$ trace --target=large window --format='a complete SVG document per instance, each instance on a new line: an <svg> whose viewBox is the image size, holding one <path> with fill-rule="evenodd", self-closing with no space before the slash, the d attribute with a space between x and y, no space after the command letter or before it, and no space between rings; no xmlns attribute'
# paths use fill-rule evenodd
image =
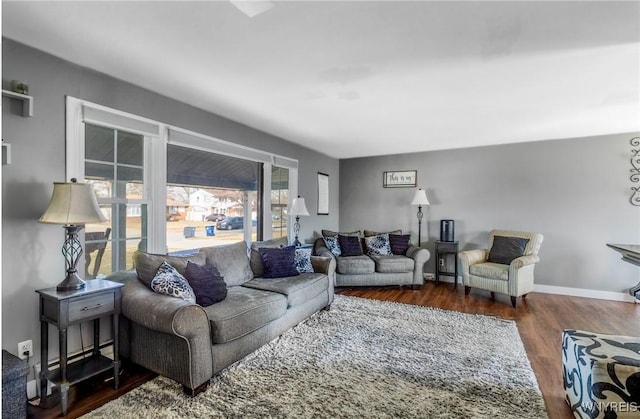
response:
<svg viewBox="0 0 640 419"><path fill-rule="evenodd" d="M247 242L291 235L291 223L287 223L289 196L297 193L297 161L190 131L67 96L67 164L66 177L79 179L93 184L102 210L108 220L104 223L87 225L85 229L85 253L87 260L85 276L89 278L132 267L132 255L137 250L159 253L187 253L193 249L243 240Z"/></svg>
<svg viewBox="0 0 640 419"><path fill-rule="evenodd" d="M258 197L260 188L259 175L263 164L172 144L167 146L167 206L166 239L168 252L173 253L209 246L227 244L243 240L247 237L252 241L263 238L258 228L262 217Z"/></svg>
<svg viewBox="0 0 640 419"><path fill-rule="evenodd" d="M101 209L108 221L100 224L90 224L85 227L86 253L86 277L90 277L132 267L132 254L136 249L146 250L147 234L147 204L144 185L144 136L116 129L103 127L85 123L84 142L84 177L87 182L93 184Z"/></svg>

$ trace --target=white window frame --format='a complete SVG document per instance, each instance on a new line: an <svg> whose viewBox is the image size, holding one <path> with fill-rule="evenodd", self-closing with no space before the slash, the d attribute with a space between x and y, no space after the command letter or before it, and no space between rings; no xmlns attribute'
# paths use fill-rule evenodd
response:
<svg viewBox="0 0 640 419"><path fill-rule="evenodd" d="M262 217L264 229L263 239L272 239L272 214L270 202L271 188L271 170L273 165L289 168L289 197L298 196L298 160L248 147L118 110L73 97L66 96L66 179L76 178L80 181L84 181L84 124L89 123L144 135L145 141L144 172L144 199L136 203L147 204L149 222L148 227L147 248L148 252L165 254L166 250L166 189L167 145L172 144L232 157L263 163L263 188ZM288 222L288 237L293 238L293 223ZM251 241L250 229L245 229L245 239L248 245Z"/></svg>

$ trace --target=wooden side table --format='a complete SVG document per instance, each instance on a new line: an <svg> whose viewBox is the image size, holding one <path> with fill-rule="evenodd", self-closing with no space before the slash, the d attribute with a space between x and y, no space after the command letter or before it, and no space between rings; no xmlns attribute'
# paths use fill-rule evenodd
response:
<svg viewBox="0 0 640 419"><path fill-rule="evenodd" d="M440 278L441 275L454 277L454 288L457 288L458 276L458 241L449 242L441 241L435 241L436 265L436 284L439 284ZM447 271L446 266L446 255L450 255L454 255L454 272ZM443 257L444 263L441 263L441 256Z"/></svg>
<svg viewBox="0 0 640 419"><path fill-rule="evenodd" d="M40 308L41 334L41 361L40 386L41 404L45 400L47 392L47 379L60 387L62 415L67 415L68 391L70 386L108 370L113 369L115 389L119 388L119 375L120 363L118 351L118 320L120 312L121 288L123 284L105 280L94 279L87 281L84 289L67 291L57 291L55 287L37 290L40 296L39 304ZM67 366L67 330L70 325L93 319L93 349L83 354L89 356ZM113 333L113 360L100 354L100 317L111 316ZM59 335L60 368L49 371L48 366L49 324L58 328Z"/></svg>

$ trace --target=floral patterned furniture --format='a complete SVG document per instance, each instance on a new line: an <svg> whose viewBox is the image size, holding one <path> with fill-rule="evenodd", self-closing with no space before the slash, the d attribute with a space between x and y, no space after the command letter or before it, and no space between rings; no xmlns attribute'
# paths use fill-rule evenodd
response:
<svg viewBox="0 0 640 419"><path fill-rule="evenodd" d="M576 330L564 330L562 340L563 383L567 402L576 418L640 418L640 337L608 335Z"/></svg>

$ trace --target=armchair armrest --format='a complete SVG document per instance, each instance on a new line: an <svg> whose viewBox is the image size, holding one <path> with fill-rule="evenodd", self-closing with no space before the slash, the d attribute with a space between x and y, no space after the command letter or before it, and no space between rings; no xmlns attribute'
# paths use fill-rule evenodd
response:
<svg viewBox="0 0 640 419"><path fill-rule="evenodd" d="M128 282L123 289L122 298L122 314L131 321L149 329L164 333L172 334L189 339L205 334L210 335L209 322L206 314L202 307L181 299L156 293L137 280Z"/></svg>
<svg viewBox="0 0 640 419"><path fill-rule="evenodd" d="M414 245L410 245L407 250L406 256L414 260L414 272L413 285L420 285L424 284L424 265L430 258L430 252L426 249Z"/></svg>
<svg viewBox="0 0 640 419"><path fill-rule="evenodd" d="M486 262L488 257L488 249L476 249L472 250L463 251L459 252L458 256L460 259L464 271L466 263L466 270L468 270L469 266L479 263Z"/></svg>
<svg viewBox="0 0 640 419"><path fill-rule="evenodd" d="M528 265L532 265L537 263L541 260L540 259L538 255L530 255L526 256L522 256L515 259L511 262L510 267L510 268L514 268L519 269L523 267Z"/></svg>

